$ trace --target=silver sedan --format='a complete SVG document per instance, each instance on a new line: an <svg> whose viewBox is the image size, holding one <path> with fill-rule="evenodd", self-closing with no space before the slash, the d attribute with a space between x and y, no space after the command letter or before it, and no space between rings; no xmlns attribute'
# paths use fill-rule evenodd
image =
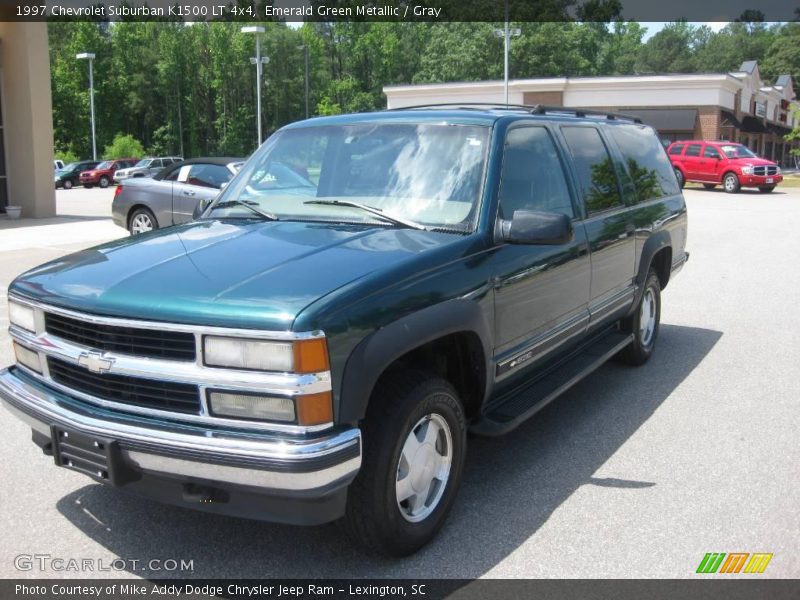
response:
<svg viewBox="0 0 800 600"><path fill-rule="evenodd" d="M222 158L198 158L185 161L165 169L152 178L133 178L125 180L117 187L112 205L112 216L116 224L129 230L132 235L190 221L197 206L201 201L211 201L236 173L245 159L226 157Z"/></svg>

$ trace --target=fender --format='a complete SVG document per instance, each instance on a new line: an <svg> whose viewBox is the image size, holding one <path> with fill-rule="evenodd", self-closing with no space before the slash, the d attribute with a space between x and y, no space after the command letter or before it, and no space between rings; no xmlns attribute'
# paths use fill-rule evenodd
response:
<svg viewBox="0 0 800 600"><path fill-rule="evenodd" d="M644 290L644 285L654 256L661 250L672 246L671 234L668 230L664 229L652 234L645 242L642 248L637 274L635 279L636 289L631 311L635 310L639 303ZM669 269L667 275L667 282L670 275Z"/></svg>
<svg viewBox="0 0 800 600"><path fill-rule="evenodd" d="M343 375L340 400L339 422L357 422L364 417L371 394L380 376L391 363L405 354L427 343L452 333L465 332L475 333L480 339L484 354L486 385L483 401L488 394L493 381L491 365L493 352L491 331L479 303L473 300L453 299L421 310L406 316L374 332L359 343L348 358Z"/></svg>

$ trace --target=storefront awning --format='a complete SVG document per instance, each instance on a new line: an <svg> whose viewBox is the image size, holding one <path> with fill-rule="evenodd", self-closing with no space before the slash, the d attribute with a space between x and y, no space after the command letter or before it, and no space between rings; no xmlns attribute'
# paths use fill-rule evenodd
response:
<svg viewBox="0 0 800 600"><path fill-rule="evenodd" d="M767 128L769 132L779 136L784 136L791 132L789 128L782 126L774 124L767 124Z"/></svg>
<svg viewBox="0 0 800 600"><path fill-rule="evenodd" d="M766 133L767 131L762 122L754 117L750 116L745 116L742 120L742 126L741 128L743 132L752 133Z"/></svg>
<svg viewBox="0 0 800 600"><path fill-rule="evenodd" d="M623 109L619 112L632 116L637 117L660 132L669 131L692 132L695 130L695 125L697 117L697 109Z"/></svg>
<svg viewBox="0 0 800 600"><path fill-rule="evenodd" d="M722 116L721 125L723 127L730 127L741 128L742 126L741 122L734 116L734 114L724 110L720 111Z"/></svg>

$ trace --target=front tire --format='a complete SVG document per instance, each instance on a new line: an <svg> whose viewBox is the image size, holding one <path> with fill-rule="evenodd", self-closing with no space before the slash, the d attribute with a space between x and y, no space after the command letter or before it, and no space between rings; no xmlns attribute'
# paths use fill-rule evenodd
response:
<svg viewBox="0 0 800 600"><path fill-rule="evenodd" d="M733 173L730 172L724 175L723 181L723 185L725 192L730 193L738 193L740 190L740 183L738 177Z"/></svg>
<svg viewBox="0 0 800 600"><path fill-rule="evenodd" d="M684 188L685 182L685 178L681 170L677 168L674 168L675 175L680 188Z"/></svg>
<svg viewBox="0 0 800 600"><path fill-rule="evenodd" d="M771 193L775 188L775 186L765 186L763 187L759 187L759 191L762 193Z"/></svg>
<svg viewBox="0 0 800 600"><path fill-rule="evenodd" d="M634 366L642 365L648 361L653 352L660 328L661 290L660 280L655 270L650 269L639 304L632 315L622 320L620 329L625 333L633 333L633 342L620 352L617 356L620 362Z"/></svg>
<svg viewBox="0 0 800 600"><path fill-rule="evenodd" d="M68 190L69 190L73 187L73 183L70 179L66 179L63 183L63 189Z"/></svg>
<svg viewBox="0 0 800 600"><path fill-rule="evenodd" d="M363 463L358 475L349 488L346 512L340 524L350 539L369 552L398 557L412 554L433 539L444 523L454 501L463 469L466 446L466 419L457 393L447 380L416 371L401 371L384 377L377 387L363 426Z"/></svg>
<svg viewBox="0 0 800 600"><path fill-rule="evenodd" d="M99 181L99 187L104 189L108 187L110 182L107 176L102 176Z"/></svg>
<svg viewBox="0 0 800 600"><path fill-rule="evenodd" d="M129 219L129 226L128 228L131 235L136 235L150 231L155 230L159 228L158 224L153 214L148 208L140 207L135 210L131 215Z"/></svg>

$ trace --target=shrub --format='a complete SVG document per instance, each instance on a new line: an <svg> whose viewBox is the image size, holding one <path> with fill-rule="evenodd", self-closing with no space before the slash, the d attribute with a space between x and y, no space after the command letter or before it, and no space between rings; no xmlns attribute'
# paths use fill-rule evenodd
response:
<svg viewBox="0 0 800 600"><path fill-rule="evenodd" d="M103 159L134 158L140 158L144 156L145 152L142 144L131 135L127 135L117 134L110 145L105 147L103 154Z"/></svg>

